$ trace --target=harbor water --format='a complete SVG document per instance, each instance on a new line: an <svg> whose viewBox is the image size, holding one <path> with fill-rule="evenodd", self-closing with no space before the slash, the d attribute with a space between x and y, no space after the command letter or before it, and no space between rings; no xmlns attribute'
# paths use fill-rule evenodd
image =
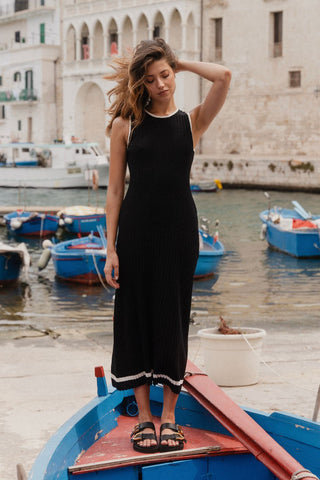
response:
<svg viewBox="0 0 320 480"><path fill-rule="evenodd" d="M220 238L226 249L213 278L194 281L191 322L192 331L216 325L220 315L233 326L240 325L269 329L288 329L307 330L316 326L320 318L319 284L320 280L320 259L297 259L269 249L265 240L260 239L261 222L258 214L268 207L267 199L261 190L224 189L216 193L195 193L194 197L199 217L203 216L210 220L211 234L218 228ZM41 273L37 268L37 262L42 252L42 239L16 239L9 236L5 227L0 227L0 240L12 244L25 241L31 255L32 263L27 279L23 276L17 286L0 289L0 335L4 338L21 338L29 334L44 331L62 334L64 328L72 327L83 328L94 337L98 332L111 338L112 328L114 290L105 285L85 286L61 282L55 276L52 260ZM101 189L97 192L82 190L50 190L32 189L20 191L2 188L0 192L0 205L38 205L65 206L89 204L103 206L105 201L105 191ZM292 208L291 201L296 200L308 211L319 214L319 195L299 192L269 192L272 205Z"/></svg>

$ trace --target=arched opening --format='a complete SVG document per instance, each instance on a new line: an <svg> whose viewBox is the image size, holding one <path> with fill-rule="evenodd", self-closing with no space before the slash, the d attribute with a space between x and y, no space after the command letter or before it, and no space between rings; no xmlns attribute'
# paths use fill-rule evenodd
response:
<svg viewBox="0 0 320 480"><path fill-rule="evenodd" d="M75 136L81 140L97 142L104 150L105 146L105 128L106 124L105 119L105 97L100 87L95 82L86 82L80 88L76 97L75 106Z"/></svg>
<svg viewBox="0 0 320 480"><path fill-rule="evenodd" d="M195 26L194 17L192 13L190 13L187 20L186 42L186 50L190 52L194 52L196 48L195 43Z"/></svg>
<svg viewBox="0 0 320 480"><path fill-rule="evenodd" d="M75 28L71 25L68 30L67 32L66 39L66 60L67 62L71 62L76 60L76 33Z"/></svg>
<svg viewBox="0 0 320 480"><path fill-rule="evenodd" d="M125 20L123 25L122 36L122 54L126 54L132 49L133 45L133 27L131 19L127 16Z"/></svg>
<svg viewBox="0 0 320 480"><path fill-rule="evenodd" d="M92 58L97 59L102 59L103 57L103 43L104 45L103 38L103 29L102 25L100 21L97 21L97 22L94 28L93 37L93 45Z"/></svg>
<svg viewBox="0 0 320 480"><path fill-rule="evenodd" d="M138 43L143 40L147 40L148 38L148 22L146 16L143 14L142 14L139 20L137 30L137 43Z"/></svg>
<svg viewBox="0 0 320 480"><path fill-rule="evenodd" d="M108 29L108 51L110 55L117 55L118 53L119 46L118 45L118 28L116 23L114 19L111 19Z"/></svg>
<svg viewBox="0 0 320 480"><path fill-rule="evenodd" d="M85 60L90 58L89 43L89 30L87 25L85 23L82 27L81 32L81 60Z"/></svg>
<svg viewBox="0 0 320 480"><path fill-rule="evenodd" d="M156 16L154 21L153 34L153 38L160 38L158 37L164 38L164 26L165 24L163 14L162 16L161 12L158 12Z"/></svg>
<svg viewBox="0 0 320 480"><path fill-rule="evenodd" d="M182 25L181 16L178 10L176 9L175 9L172 14L171 16L169 28L169 43L172 49L177 50L181 50L182 48Z"/></svg>

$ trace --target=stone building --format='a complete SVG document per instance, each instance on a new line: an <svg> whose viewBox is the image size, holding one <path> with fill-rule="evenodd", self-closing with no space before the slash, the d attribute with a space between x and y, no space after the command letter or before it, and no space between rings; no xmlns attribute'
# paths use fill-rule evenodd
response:
<svg viewBox="0 0 320 480"><path fill-rule="evenodd" d="M0 7L0 139L2 143L14 141L27 142L49 142L62 134L59 119L59 106L61 106L61 88L59 88L60 26L60 13L59 2L52 0L0 0Z"/></svg>
<svg viewBox="0 0 320 480"><path fill-rule="evenodd" d="M202 157L198 163L198 171L207 176L218 176L223 182L245 184L320 188L320 64L318 51L320 43L320 0L308 0L303 3L299 0L204 0L203 37L203 59L222 63L232 69L233 77L226 105L205 135L202 144L202 152L207 158Z"/></svg>
<svg viewBox="0 0 320 480"><path fill-rule="evenodd" d="M198 2L194 0L161 1L121 0L110 2L102 2L98 0L66 0L63 15L63 58L64 128L65 136L76 136L77 138L94 140L108 148L108 141L105 136L106 117L105 110L109 104L106 93L113 86L102 77L110 70L109 64L113 55L124 55L141 40L160 36L167 40L179 56L191 59L199 59L200 51L200 42L201 9ZM180 73L177 77L177 94L176 101L180 108L189 109L200 101L199 80L191 75ZM194 92L190 98L190 91Z"/></svg>

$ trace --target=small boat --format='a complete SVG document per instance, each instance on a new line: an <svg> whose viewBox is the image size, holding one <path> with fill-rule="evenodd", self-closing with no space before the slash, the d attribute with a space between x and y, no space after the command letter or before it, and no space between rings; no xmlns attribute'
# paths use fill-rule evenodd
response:
<svg viewBox="0 0 320 480"><path fill-rule="evenodd" d="M42 237L55 234L57 231L59 223L59 218L55 215L43 213L23 211L24 210L17 210L17 211L4 215L4 218L8 231L14 234L24 236L35 236Z"/></svg>
<svg viewBox="0 0 320 480"><path fill-rule="evenodd" d="M199 180L198 182L191 183L190 186L192 192L215 192L222 189L222 185L220 181L216 179L212 181Z"/></svg>
<svg viewBox="0 0 320 480"><path fill-rule="evenodd" d="M73 207L68 207L58 212L57 215L59 218L59 225L64 228L67 232L79 235L87 235L91 232L97 231L97 226L101 225L104 230L106 230L106 216L105 211L102 207L79 206L71 206Z"/></svg>
<svg viewBox="0 0 320 480"><path fill-rule="evenodd" d="M276 207L270 208L260 213L260 218L262 222L261 239L265 238L271 248L278 250L292 256L299 258L320 257L320 215L312 215L306 212L298 202L294 201L295 208L291 209Z"/></svg>
<svg viewBox="0 0 320 480"><path fill-rule="evenodd" d="M96 228L101 237L97 237L91 232L89 236L69 240L56 244L45 243L43 252L39 260L38 265L39 270L44 269L52 256L56 276L61 279L72 282L87 284L93 284L104 283L104 267L106 259L106 246L103 226L99 225ZM200 249L194 278L197 279L209 276L213 274L219 260L224 252L224 248L221 242L217 239L199 229Z"/></svg>
<svg viewBox="0 0 320 480"><path fill-rule="evenodd" d="M108 185L109 165L107 157L100 149L99 145L93 142L75 143L68 143L41 144L25 143L18 143L0 144L0 187L52 188L86 188L99 180L100 186L104 187Z"/></svg>
<svg viewBox="0 0 320 480"><path fill-rule="evenodd" d="M19 245L15 246L8 245L4 243L0 243L0 286L7 286L15 283L18 279L21 271L24 266L26 274L30 265L30 257L25 244L21 242Z"/></svg>
<svg viewBox="0 0 320 480"><path fill-rule="evenodd" d="M216 232L215 236L210 235L201 229L199 229L199 255L194 276L195 279L198 279L213 275L216 270L219 261L224 253L224 247L218 238L218 234Z"/></svg>
<svg viewBox="0 0 320 480"><path fill-rule="evenodd" d="M35 461L29 475L29 480L69 480L79 478L86 480L97 478L105 480L126 479L135 480L178 479L188 480L213 478L217 480L234 479L245 480L249 478L268 480L319 480L320 470L320 424L288 413L277 412L270 414L248 408L244 409L235 404L221 389L192 363L188 361L184 384L184 391L180 394L176 408L176 421L183 429L188 442L183 450L145 454L134 451L130 443L130 433L137 422L137 407L132 390L120 391L108 387L102 367L96 367L97 396L70 419L53 435ZM151 409L157 430L159 429L163 398L162 387L152 386L150 390Z"/></svg>
<svg viewBox="0 0 320 480"><path fill-rule="evenodd" d="M104 267L106 259L106 249L102 240L92 233L88 236L69 240L54 244L50 242L44 243L44 250L38 262L38 269L41 270L45 268L52 257L54 267L56 275L59 279L66 281L90 285L96 284L104 282Z"/></svg>

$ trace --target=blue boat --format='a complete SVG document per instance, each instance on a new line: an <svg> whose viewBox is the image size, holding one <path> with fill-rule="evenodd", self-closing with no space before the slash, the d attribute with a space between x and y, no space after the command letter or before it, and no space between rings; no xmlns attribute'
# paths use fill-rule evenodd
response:
<svg viewBox="0 0 320 480"><path fill-rule="evenodd" d="M55 272L57 277L66 281L86 284L90 285L104 282L104 268L106 257L106 248L103 226L99 225L96 227L101 237L97 237L91 232L89 236L69 240L56 244L48 245L41 256L38 265L39 270L45 268L52 256ZM199 231L200 243L200 249L194 278L197 279L209 276L213 274L216 268L218 262L224 252L224 247L220 241L200 229Z"/></svg>
<svg viewBox="0 0 320 480"><path fill-rule="evenodd" d="M42 237L55 234L57 232L59 219L56 215L34 212L30 212L17 210L17 211L4 215L4 219L6 223L7 228L10 233L21 236L38 236Z"/></svg>
<svg viewBox="0 0 320 480"><path fill-rule="evenodd" d="M291 209L276 207L260 212L260 218L262 222L261 239L266 238L269 245L272 248L298 258L320 257L320 215L310 215L299 209Z"/></svg>
<svg viewBox="0 0 320 480"><path fill-rule="evenodd" d="M67 232L75 234L84 236L90 234L90 232L97 232L97 226L100 225L106 231L106 217L104 209L99 207L73 206L74 207L69 207L57 213L60 219L59 223Z"/></svg>
<svg viewBox="0 0 320 480"><path fill-rule="evenodd" d="M27 249L24 243L22 243L17 246L13 246L2 243L0 243L0 287L11 285L15 283L19 279L20 273L23 267L25 267L27 272L27 270L30 264L30 257L28 253Z"/></svg>
<svg viewBox="0 0 320 480"><path fill-rule="evenodd" d="M218 263L224 253L224 247L218 238L217 234L213 237L201 229L199 229L199 255L194 276L195 280L196 279L207 277L214 274L217 268Z"/></svg>
<svg viewBox="0 0 320 480"><path fill-rule="evenodd" d="M62 280L91 285L103 282L104 276L104 268L106 257L106 250L103 245L102 240L91 233L89 236L66 241L53 245L50 249L56 276ZM41 257L39 261L41 264Z"/></svg>
<svg viewBox="0 0 320 480"><path fill-rule="evenodd" d="M108 387L102 367L96 367L95 372L97 380L97 396L62 426L47 443L34 463L28 478L30 480L69 480L79 478L86 480L98 479L105 480L175 480L179 478L186 480L201 480L206 479L227 480L236 478L240 480L254 479L265 480L316 480L320 474L320 424L286 413L279 412L268 414L252 409L244 409L235 404L222 390L192 363L188 361L184 384L185 391L180 394L176 409L176 421L182 427L187 440L184 450L146 454L135 452L130 444L130 433L137 422L137 407L132 390L120 391ZM152 414L157 430L160 424L163 396L161 387L152 385L150 393Z"/></svg>

